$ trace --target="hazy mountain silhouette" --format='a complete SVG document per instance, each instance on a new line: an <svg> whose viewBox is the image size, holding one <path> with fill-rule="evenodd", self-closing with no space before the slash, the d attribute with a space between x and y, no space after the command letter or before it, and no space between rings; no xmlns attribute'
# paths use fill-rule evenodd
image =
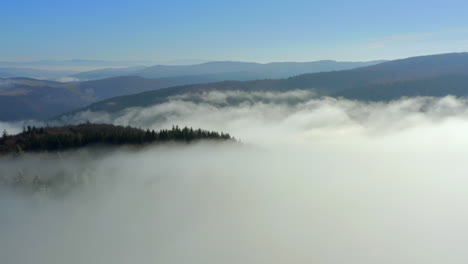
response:
<svg viewBox="0 0 468 264"><path fill-rule="evenodd" d="M82 107L94 102L112 97L137 93L150 90L155 90L163 88L191 83L202 83L210 80L200 77L185 77L153 79L148 79L140 77L125 76L99 80L73 83L65 83L27 78L0 78L0 121L7 121L23 119L46 119L64 112L70 111L77 108Z"/></svg>
<svg viewBox="0 0 468 264"><path fill-rule="evenodd" d="M51 80L55 80L69 76L77 73L76 71L64 70L46 70L30 68L8 68L0 68L0 78L23 77L39 79Z"/></svg>
<svg viewBox="0 0 468 264"><path fill-rule="evenodd" d="M152 79L134 76L122 76L88 81L69 83L50 82L24 78L0 79L0 102L0 120L35 119L44 119L84 106L97 101L107 99L112 97L132 94L175 86L216 82L227 80L244 80L263 79L264 73L252 71L248 71L252 65L256 67L260 64L222 62L222 63L208 63L191 66L156 66L156 68L161 69L160 76L172 76ZM275 69L284 73L287 71L286 65L291 65L289 71L294 72L302 68L303 63L287 63L279 67L275 64L269 64L272 73ZM123 69L105 69L96 73L104 73L128 75L123 73L146 70L146 67L132 67ZM29 72L25 69L20 69L18 74L31 76L32 73L49 72L49 71L33 69ZM94 64L105 63L100 61L77 60L72 62L77 65L89 63ZM320 63L323 71L323 65L333 66L337 63L330 61ZM50 64L71 63L68 61L45 61ZM209 72L205 74L193 75L190 74ZM224 68L233 72L222 72ZM357 64L351 63L345 67ZM229 66L220 67L220 64ZM188 75L177 75L182 73Z"/></svg>
<svg viewBox="0 0 468 264"><path fill-rule="evenodd" d="M273 79L284 78L300 74L351 69L365 66L374 65L384 61L354 62L340 62L329 60L309 62L279 62L262 64L258 63L225 61L211 62L193 65L159 65L148 67L134 68L103 69L79 73L72 76L81 80L89 80L128 75L149 78L161 78L187 76L197 76L205 78L213 78L212 81L227 80L238 80L243 81L261 79Z"/></svg>
<svg viewBox="0 0 468 264"><path fill-rule="evenodd" d="M443 96L447 95L468 96L468 53L452 53L445 54L415 57L387 62L376 65L349 70L341 71L305 74L285 79L271 80L260 80L243 82L237 81L227 81L214 83L190 85L174 87L125 96L117 97L95 103L86 108L95 111L118 111L128 107L141 106L148 106L166 101L170 96L186 93L206 91L238 90L245 91L284 91L302 89L313 91L319 96L325 96L342 97L359 100L391 100L406 96Z"/></svg>
<svg viewBox="0 0 468 264"><path fill-rule="evenodd" d="M50 82L24 78L0 79L0 120L10 120L34 118L39 119L48 118L65 112L89 109L96 111L118 111L128 107L147 106L167 101L170 96L187 93L230 90L253 91L287 91L300 89L313 91L317 96L326 96L341 97L359 100L391 100L406 96L443 96L447 95L468 96L468 53L445 54L407 58L349 70L304 74L283 79L244 81L230 81L212 82L224 79L226 73L214 73L207 75L193 75L152 79L127 76L85 82L69 83ZM250 66L246 65L248 71Z"/></svg>
<svg viewBox="0 0 468 264"><path fill-rule="evenodd" d="M61 112L81 107L93 101L92 99L83 94L71 85L57 82L36 80L34 79L22 78L0 79L0 120L7 121L22 119L44 119Z"/></svg>

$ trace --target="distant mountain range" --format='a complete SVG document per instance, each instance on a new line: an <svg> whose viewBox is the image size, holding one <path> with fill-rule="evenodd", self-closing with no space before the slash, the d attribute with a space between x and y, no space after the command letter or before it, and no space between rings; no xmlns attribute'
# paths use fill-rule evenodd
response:
<svg viewBox="0 0 468 264"><path fill-rule="evenodd" d="M447 95L468 96L468 53L452 53L446 54L416 57L386 62L379 64L350 70L305 74L285 79L271 80L260 80L243 82L237 81L227 81L214 83L190 85L174 87L125 96L116 97L95 103L81 110L103 111L114 112L130 107L143 107L165 102L171 96L187 93L230 90L253 91L286 91L299 89L312 91L319 96L328 96L371 101L392 100L407 96L443 96Z"/></svg>
<svg viewBox="0 0 468 264"><path fill-rule="evenodd" d="M22 77L38 79L45 80L73 80L65 77L78 73L77 71L65 70L48 70L29 68L16 68L0 67L0 78Z"/></svg>
<svg viewBox="0 0 468 264"><path fill-rule="evenodd" d="M37 119L43 119L82 107L94 102L117 96L126 95L176 86L191 84L198 84L223 81L224 80L250 80L264 77L253 71L229 72L225 71L240 70L244 64L247 70L252 69L252 64L256 67L263 64L248 63L225 62L223 63L208 63L189 66L156 66L159 78L151 79L135 76L122 76L97 80L67 83L62 83L53 81L37 80L29 78L20 78L0 79L0 120ZM272 67L277 64L271 64L269 68L276 69L277 73L289 71L294 72L303 68L296 65L315 65L315 70L324 70L329 69L312 63L286 64L292 65L290 69L284 64L280 67ZM137 66L116 70L112 69L104 70L115 75L128 75L131 71L154 72L153 67L141 67ZM337 63L345 67L372 64L368 63ZM29 74L47 73L49 71L32 69ZM329 67L337 62L319 64ZM28 69L17 69L26 73Z"/></svg>
<svg viewBox="0 0 468 264"><path fill-rule="evenodd" d="M208 62L208 60L177 60L165 61L143 60L123 60L117 61L99 60L73 59L71 60L46 60L24 61L0 61L0 67L7 68L28 68L48 70L60 70L85 71L113 67L117 67L121 68L125 67L148 66L159 64L170 65L185 65L198 64ZM14 76L17 77L32 77L30 76Z"/></svg>
<svg viewBox="0 0 468 264"><path fill-rule="evenodd" d="M83 82L63 83L22 78L0 79L0 120L37 119L45 119L66 112L86 110L115 112L130 107L143 107L165 102L171 96L189 93L230 90L253 91L287 91L300 89L312 91L318 96L328 96L371 101L397 99L406 96L443 96L447 95L468 96L468 53L452 53L446 54L416 57L385 62L373 65L347 70L312 73L304 74L282 79L259 79L251 81L223 81L234 79L236 69L246 69L241 76L247 72L253 74L255 67L265 67L265 65L238 63L206 63L195 66L179 67L155 66L159 75L167 77L153 79L131 76L124 76ZM287 69L282 67L288 64L273 64L268 66L271 73L279 74ZM289 75L300 67L294 63L289 66ZM145 73L153 67L142 69ZM213 70L208 74L203 74L208 69ZM280 67L283 71L275 71ZM229 73L222 71L228 69ZM183 76L178 74L188 74Z"/></svg>
<svg viewBox="0 0 468 264"><path fill-rule="evenodd" d="M306 62L277 62L264 64L247 62L234 62L230 61L220 62L210 62L192 65L159 65L148 67L110 68L78 73L71 76L80 80L90 80L106 78L118 76L138 76L148 78L162 78L188 76L198 76L201 78L209 78L214 81L227 80L236 80L241 81L263 79L272 79L285 78L296 75L308 73L343 70L378 64L385 61L353 62L340 62L329 60L324 61Z"/></svg>
<svg viewBox="0 0 468 264"><path fill-rule="evenodd" d="M196 76L192 77L184 77L151 79L129 76L124 76L105 79L83 82L65 83L27 78L0 78L0 121L8 121L24 119L46 119L64 112L70 111L97 101L106 99L111 97L132 94L150 90L155 90L180 85L195 83L202 83L209 82L211 79Z"/></svg>
<svg viewBox="0 0 468 264"><path fill-rule="evenodd" d="M41 61L19 62L0 62L0 78L20 77L65 82L87 81L122 76L136 76L148 78L172 78L179 77L183 78L194 77L208 81L237 80L243 81L248 80L279 78L284 78L300 74L326 71L350 69L379 63L384 61L356 62L347 62L325 61L298 63L293 62L264 64L244 62L205 62L201 60L187 60L165 61L166 65L147 66L156 64L150 61L113 61L91 60L66 60L62 61L42 60Z"/></svg>
<svg viewBox="0 0 468 264"><path fill-rule="evenodd" d="M94 101L88 97L73 87L62 83L23 78L0 79L0 121L8 121L24 119L46 119L58 113L81 107Z"/></svg>

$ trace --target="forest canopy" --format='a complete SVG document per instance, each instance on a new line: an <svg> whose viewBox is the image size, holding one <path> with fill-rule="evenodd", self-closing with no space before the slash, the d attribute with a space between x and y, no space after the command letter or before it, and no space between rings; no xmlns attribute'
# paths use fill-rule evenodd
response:
<svg viewBox="0 0 468 264"><path fill-rule="evenodd" d="M142 145L154 143L171 141L178 142L191 142L197 140L235 140L228 134L186 127L182 128L178 126L174 126L170 129L164 129L157 131L153 130L136 128L128 126L117 126L109 124L99 124L85 123L85 124L61 126L55 127L42 127L28 126L23 128L23 132L16 135L8 135L7 131L3 131L0 141L0 154L13 153L55 151L65 150L98 144L119 146L120 145Z"/></svg>

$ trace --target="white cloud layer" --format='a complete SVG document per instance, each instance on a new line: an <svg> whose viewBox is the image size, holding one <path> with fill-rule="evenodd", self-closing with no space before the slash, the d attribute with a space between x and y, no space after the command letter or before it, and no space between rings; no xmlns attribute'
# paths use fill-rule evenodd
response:
<svg viewBox="0 0 468 264"><path fill-rule="evenodd" d="M465 249L468 233L465 227L468 220L468 196L466 189L468 182L468 101L451 97L405 99L388 103L364 103L333 99L315 99L305 94L273 94L203 94L195 103L179 97L167 103L143 109L127 109L119 114L81 113L73 120L103 121L158 129L177 124L229 132L247 144L225 144L199 143L188 146L166 145L151 147L139 152L123 149L106 152L84 150L57 155L29 155L22 158L1 158L0 170L5 182L20 173L30 180L35 176L72 178L81 185L59 196L37 193L31 197L9 187L0 192L0 255L5 263L288 263L360 263L467 263L468 256ZM235 98L255 98L259 103L247 100L234 106L219 106Z"/></svg>
<svg viewBox="0 0 468 264"><path fill-rule="evenodd" d="M77 82L81 80L79 78L71 77L60 77L62 78L58 78L57 81L60 82L66 83L67 82Z"/></svg>

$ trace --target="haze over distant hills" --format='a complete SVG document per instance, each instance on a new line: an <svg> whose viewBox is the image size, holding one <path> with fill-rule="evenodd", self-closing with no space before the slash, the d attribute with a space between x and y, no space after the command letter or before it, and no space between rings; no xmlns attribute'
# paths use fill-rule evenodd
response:
<svg viewBox="0 0 468 264"><path fill-rule="evenodd" d="M45 80L67 80L66 77L74 74L79 73L77 71L67 70L47 70L31 68L11 68L5 67L7 68L0 67L0 78L23 77L38 79ZM69 77L68 80L72 80Z"/></svg>
<svg viewBox="0 0 468 264"><path fill-rule="evenodd" d="M280 91L303 90L311 91L318 96L328 96L370 101L391 100L407 96L443 96L447 95L468 96L468 53L452 53L436 55L415 57L385 62L374 65L345 70L304 74L282 79L260 79L252 75L253 81L231 81L245 76L246 72L252 73L260 65L245 63L226 63L221 62L182 67L157 66L143 69L142 73L152 69L157 69L157 76L176 76L152 79L134 76L124 76L83 82L63 83L22 78L0 79L0 120L37 119L47 119L65 112L86 110L115 112L130 107L142 107L165 102L172 96L188 93L234 90L247 91ZM275 72L279 75L287 69L292 73L305 64L276 64L268 65L272 74L279 68L284 70ZM245 72L221 72L225 69L234 70L241 68L249 70ZM201 75L177 75L182 73L192 73ZM201 74L208 69L213 71L208 74ZM259 64L263 67L268 64Z"/></svg>
<svg viewBox="0 0 468 264"><path fill-rule="evenodd" d="M61 61L49 60L21 62L0 62L0 78L22 77L63 82L94 80L122 76L138 76L148 78L169 78L179 77L183 78L197 76L196 78L209 81L238 80L242 81L259 79L284 78L299 74L325 71L349 69L375 64L384 61L356 62L321 61L300 63L292 62L263 64L246 62L210 62L202 60L181 60L157 62L153 61L114 61L92 60L65 60Z"/></svg>
<svg viewBox="0 0 468 264"><path fill-rule="evenodd" d="M332 67L347 67L372 64L378 62L354 63L325 61L314 63L284 63L264 64L232 62L209 63L187 66L160 66L148 67L138 66L121 69L107 69L102 71L108 74L118 76L118 77L71 83L50 82L43 80L34 80L30 78L24 78L0 79L0 103L0 120L37 119L43 119L82 107L94 102L116 96L128 95L145 91L189 84L196 84L222 81L227 80L248 80L263 79L266 72L255 72L254 69L268 67L272 73L286 75L296 73L306 69L315 70L326 70ZM157 79L150 79L134 76L120 76L129 75L136 70L145 73L157 74ZM39 73L48 71L32 69L30 73ZM75 64L88 63L90 61L74 61ZM99 64L99 61L91 61L91 63ZM16 69L26 73L26 69ZM234 71L244 69L244 71Z"/></svg>
<svg viewBox="0 0 468 264"><path fill-rule="evenodd" d="M24 78L16 78L4 79L0 78L0 120L7 121L25 119L45 119L67 109L70 110L83 106L92 102L92 98L82 93L77 89L68 84Z"/></svg>
<svg viewBox="0 0 468 264"><path fill-rule="evenodd" d="M183 65L196 64L208 62L208 60L169 60L165 61L143 60L121 60L117 61L103 60L72 59L70 60L46 60L24 61L0 61L0 67L7 68L30 68L48 70L58 70L85 71L113 67L121 67L149 66L158 64L171 65ZM32 77L30 76L14 76L17 77Z"/></svg>
<svg viewBox="0 0 468 264"><path fill-rule="evenodd" d="M64 112L70 111L97 101L112 97L137 93L150 90L155 90L168 87L193 83L202 83L211 81L211 79L196 76L192 77L183 77L152 79L130 76L123 76L111 78L91 81L69 83L65 83L27 78L0 78L0 120L7 121L23 119L46 119Z"/></svg>
<svg viewBox="0 0 468 264"><path fill-rule="evenodd" d="M372 65L384 62L382 61L356 62L341 62L329 60L306 62L276 62L263 64L259 63L245 62L222 61L210 62L192 65L159 65L148 67L134 68L119 68L103 69L78 73L70 76L82 80L90 80L127 75L138 76L148 78L160 78L184 76L199 76L213 79L214 81L227 80L237 80L242 81L260 79L272 79L285 78L296 75L308 73L343 70Z"/></svg>

